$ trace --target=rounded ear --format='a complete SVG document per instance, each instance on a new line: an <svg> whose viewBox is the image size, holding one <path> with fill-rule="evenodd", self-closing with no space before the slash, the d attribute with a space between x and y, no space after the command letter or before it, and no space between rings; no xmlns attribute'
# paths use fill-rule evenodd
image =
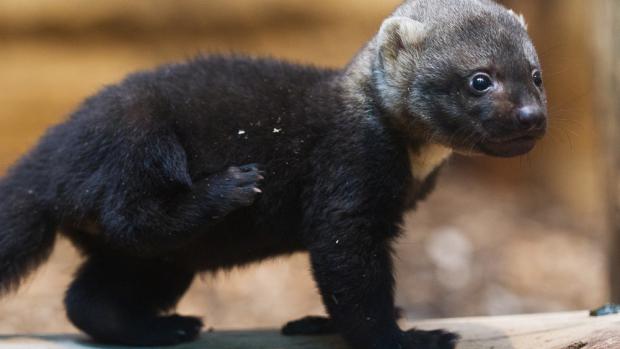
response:
<svg viewBox="0 0 620 349"><path fill-rule="evenodd" d="M405 17L392 17L385 20L382 25L378 35L378 46L381 54L385 60L393 60L397 58L399 54L406 48L412 48L417 46L423 41L426 36L426 29L424 24L418 21Z"/></svg>
<svg viewBox="0 0 620 349"><path fill-rule="evenodd" d="M510 10L507 10L509 14L515 18L522 26L523 28L527 30L528 28L528 26L525 20L525 18L523 14L519 14L515 13L512 9L508 9Z"/></svg>

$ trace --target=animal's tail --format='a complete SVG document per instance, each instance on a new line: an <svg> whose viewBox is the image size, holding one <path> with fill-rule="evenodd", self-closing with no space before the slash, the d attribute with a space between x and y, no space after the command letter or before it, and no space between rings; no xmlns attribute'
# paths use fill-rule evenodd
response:
<svg viewBox="0 0 620 349"><path fill-rule="evenodd" d="M56 225L50 211L46 206L36 175L29 170L28 165L23 163L15 168L4 178L0 180L0 293L5 293L16 289L25 276L48 257L52 249L55 239Z"/></svg>

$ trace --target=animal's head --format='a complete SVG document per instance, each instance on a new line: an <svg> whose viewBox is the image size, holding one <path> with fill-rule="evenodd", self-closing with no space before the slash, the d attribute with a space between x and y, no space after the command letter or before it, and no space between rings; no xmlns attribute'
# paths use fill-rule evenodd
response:
<svg viewBox="0 0 620 349"><path fill-rule="evenodd" d="M477 153L506 157L520 155L530 151L546 131L547 121L546 99L540 63L533 45L528 35L523 17L488 0L411 0L400 7L393 16L384 21L375 42L377 50L373 73L384 107L410 124L412 130L458 152Z"/></svg>

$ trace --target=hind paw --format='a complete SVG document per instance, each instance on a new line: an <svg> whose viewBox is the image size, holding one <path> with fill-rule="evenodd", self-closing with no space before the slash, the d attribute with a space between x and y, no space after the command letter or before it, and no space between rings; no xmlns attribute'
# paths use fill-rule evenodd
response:
<svg viewBox="0 0 620 349"><path fill-rule="evenodd" d="M441 330L426 331L418 330L411 330L404 332L404 342L403 349L455 349L459 338L457 334Z"/></svg>
<svg viewBox="0 0 620 349"><path fill-rule="evenodd" d="M336 334L337 331L330 318L318 316L309 316L289 322L283 327L281 331L283 335L291 336L300 335L310 336L313 335L317 335Z"/></svg>
<svg viewBox="0 0 620 349"><path fill-rule="evenodd" d="M203 327L201 319L194 317L175 315L169 315L171 316L159 317L153 320L149 327L149 330L144 333L133 343L126 343L129 344L144 346L166 346L179 344L192 341L198 338Z"/></svg>
<svg viewBox="0 0 620 349"><path fill-rule="evenodd" d="M213 201L216 201L221 208L220 216L223 216L237 209L249 206L253 204L262 191L259 187L260 182L264 179L262 172L257 164L250 164L238 167L232 166L220 173L210 176L207 180L207 184L209 195Z"/></svg>

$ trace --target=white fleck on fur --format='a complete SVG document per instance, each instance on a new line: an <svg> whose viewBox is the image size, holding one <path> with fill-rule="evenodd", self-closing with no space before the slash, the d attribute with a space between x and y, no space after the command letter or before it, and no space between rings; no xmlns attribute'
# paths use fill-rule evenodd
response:
<svg viewBox="0 0 620 349"><path fill-rule="evenodd" d="M519 14L515 13L511 8L510 10L509 8L508 13L516 18L523 27L524 27L527 31L528 27L523 14Z"/></svg>
<svg viewBox="0 0 620 349"><path fill-rule="evenodd" d="M451 148L436 144L429 144L422 147L419 151L415 152L410 149L409 153L411 172L415 179L422 181L447 159L453 152Z"/></svg>

